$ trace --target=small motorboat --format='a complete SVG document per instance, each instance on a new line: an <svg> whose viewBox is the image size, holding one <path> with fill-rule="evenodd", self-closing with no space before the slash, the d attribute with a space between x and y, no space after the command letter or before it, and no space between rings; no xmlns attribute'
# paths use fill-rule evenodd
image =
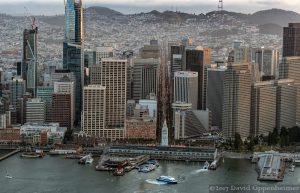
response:
<svg viewBox="0 0 300 193"><path fill-rule="evenodd" d="M149 160L145 163L155 165L157 167L159 167L159 164L157 160L151 159Z"/></svg>
<svg viewBox="0 0 300 193"><path fill-rule="evenodd" d="M93 159L91 154L89 154L81 158L78 162L80 164L89 164L93 163Z"/></svg>
<svg viewBox="0 0 300 193"><path fill-rule="evenodd" d="M202 169L204 170L208 170L210 166L209 162L207 161L206 161Z"/></svg>
<svg viewBox="0 0 300 193"><path fill-rule="evenodd" d="M296 165L292 164L289 170L289 171L294 172L295 170L295 166Z"/></svg>
<svg viewBox="0 0 300 193"><path fill-rule="evenodd" d="M138 170L140 172L147 173L151 171L155 170L156 166L152 164L145 164L141 166L140 166Z"/></svg>
<svg viewBox="0 0 300 193"><path fill-rule="evenodd" d="M178 183L176 179L170 176L160 176L155 180L162 182L164 182L168 184L177 184Z"/></svg>

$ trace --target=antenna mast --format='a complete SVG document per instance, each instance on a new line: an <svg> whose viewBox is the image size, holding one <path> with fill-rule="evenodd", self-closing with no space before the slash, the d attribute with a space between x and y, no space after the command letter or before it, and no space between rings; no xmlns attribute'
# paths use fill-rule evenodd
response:
<svg viewBox="0 0 300 193"><path fill-rule="evenodd" d="M223 11L223 0L219 0L218 7L218 11Z"/></svg>

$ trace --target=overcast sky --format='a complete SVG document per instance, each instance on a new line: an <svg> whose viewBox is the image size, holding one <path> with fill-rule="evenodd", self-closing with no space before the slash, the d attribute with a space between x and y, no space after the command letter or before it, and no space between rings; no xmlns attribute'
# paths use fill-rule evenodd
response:
<svg viewBox="0 0 300 193"><path fill-rule="evenodd" d="M108 7L124 13L148 12L154 9L161 11L168 10L178 10L183 12L196 13L205 13L210 11L217 10L219 0L83 0L84 6L88 7L92 5L96 5ZM64 0L0 0L0 12L15 15L23 15L25 11L24 7L25 5L32 14L43 14L47 15L64 14ZM261 10L277 8L294 11L300 13L300 0L223 0L224 10L247 13L252 13Z"/></svg>

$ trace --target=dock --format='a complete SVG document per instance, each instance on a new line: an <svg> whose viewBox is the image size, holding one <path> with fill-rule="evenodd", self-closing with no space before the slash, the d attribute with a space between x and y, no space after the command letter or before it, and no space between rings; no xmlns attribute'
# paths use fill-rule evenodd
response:
<svg viewBox="0 0 300 193"><path fill-rule="evenodd" d="M255 158L252 162L256 162L257 164L257 169L258 175L257 180L264 181L283 181L285 172L286 166L288 163L289 159L287 159L286 154L281 154L277 152L273 151L269 151L269 152L260 153L256 153Z"/></svg>
<svg viewBox="0 0 300 193"><path fill-rule="evenodd" d="M1 157L0 156L0 161L2 161L13 155L14 155L19 152L21 151L18 149L15 150L6 154Z"/></svg>
<svg viewBox="0 0 300 193"><path fill-rule="evenodd" d="M115 170L120 164L125 170L125 172L129 172L147 161L151 158L150 157L146 155L138 156L133 158L125 157L118 157L106 155L104 155L100 157L98 165L94 168L98 171L115 171Z"/></svg>
<svg viewBox="0 0 300 193"><path fill-rule="evenodd" d="M134 157L142 155L146 155L150 156L151 159L163 160L184 161L193 161L198 162L213 161L217 159L217 149L213 148L179 147L172 147L152 146L148 146L126 145L113 145L108 151L109 155L129 157Z"/></svg>

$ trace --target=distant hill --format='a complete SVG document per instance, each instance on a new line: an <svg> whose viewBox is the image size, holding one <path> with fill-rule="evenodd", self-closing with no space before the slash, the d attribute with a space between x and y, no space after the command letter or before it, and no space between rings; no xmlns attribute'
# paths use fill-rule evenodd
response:
<svg viewBox="0 0 300 193"><path fill-rule="evenodd" d="M86 13L95 15L108 16L108 17L113 16L122 16L123 14L117 11L113 10L109 8L97 6L91 6L93 7L89 7L86 9L85 10Z"/></svg>
<svg viewBox="0 0 300 193"><path fill-rule="evenodd" d="M280 26L276 24L271 23L271 24L269 23L267 24L259 25L258 27L260 31L260 33L267 34L277 35L282 36L283 34L283 28Z"/></svg>
<svg viewBox="0 0 300 193"><path fill-rule="evenodd" d="M189 19L204 20L212 17L219 18L223 18L224 15L233 17L237 19L252 23L259 26L261 33L274 34L282 34L282 27L287 25L293 22L300 23L300 14L292 11L288 11L280 9L274 9L264 10L251 14L238 13L234 12L226 11L214 11L203 14L198 15L180 12L168 11L160 12L156 10L146 13L142 13L127 15L111 9L105 7L93 6L85 9L86 16L95 19L99 17L103 16L114 19L114 18L122 16L125 20L133 17L137 17L145 15L153 15L154 17L150 22L162 22L179 23L184 22ZM58 16L40 16L39 19L49 24L53 25L64 26L64 15Z"/></svg>
<svg viewBox="0 0 300 193"><path fill-rule="evenodd" d="M65 22L65 18L64 15L59 15L55 16L40 16L36 17L39 18L37 19L44 22L50 25L60 26L64 26Z"/></svg>
<svg viewBox="0 0 300 193"><path fill-rule="evenodd" d="M253 23L256 24L260 25L264 24L268 24L273 23L271 24L276 24L282 27L288 25L288 23L300 23L300 14L297 13L292 11L288 11L280 9L268 9L270 10L265 10L257 12L249 16L248 20Z"/></svg>

